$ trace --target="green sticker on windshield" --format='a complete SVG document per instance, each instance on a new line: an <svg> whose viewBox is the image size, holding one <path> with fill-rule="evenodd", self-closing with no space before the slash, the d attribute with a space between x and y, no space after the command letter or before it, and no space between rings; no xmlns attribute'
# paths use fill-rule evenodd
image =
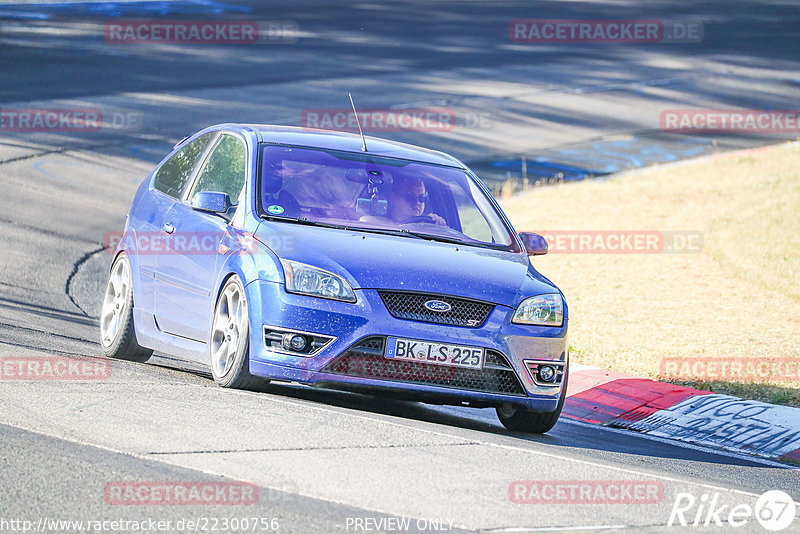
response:
<svg viewBox="0 0 800 534"><path fill-rule="evenodd" d="M279 205L272 205L267 208L267 210L270 214L274 214L277 215L281 214L285 211L283 207Z"/></svg>

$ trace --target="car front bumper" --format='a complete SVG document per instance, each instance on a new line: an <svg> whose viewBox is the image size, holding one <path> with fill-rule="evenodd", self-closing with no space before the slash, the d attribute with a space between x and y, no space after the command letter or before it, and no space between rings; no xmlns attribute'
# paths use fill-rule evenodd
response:
<svg viewBox="0 0 800 534"><path fill-rule="evenodd" d="M563 380L556 385L544 385L536 382L528 368L534 362L552 363L555 367L565 369L568 360L567 319L561 327L547 327L511 324L513 309L502 305L495 306L484 324L476 328L444 325L396 318L390 314L377 290L367 289L356 290L358 301L354 304L287 293L283 284L256 280L246 287L250 313L250 372L258 376L319 386L384 392L422 402L495 406L507 403L534 411L551 411L557 408ZM483 347L486 351L484 370L476 370L386 359L382 356L386 337L409 338L433 342ZM311 357L267 347L264 338L265 327L327 336L325 346Z"/></svg>

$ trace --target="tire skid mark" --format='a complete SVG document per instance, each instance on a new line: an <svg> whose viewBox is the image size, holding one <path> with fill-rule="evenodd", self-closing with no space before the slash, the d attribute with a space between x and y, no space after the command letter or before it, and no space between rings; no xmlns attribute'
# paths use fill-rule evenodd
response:
<svg viewBox="0 0 800 534"><path fill-rule="evenodd" d="M99 319L92 316L78 304L72 294L72 284L75 277L78 274L80 267L94 256L106 250L105 246L102 246L86 253L74 263L71 273L69 274L65 284L64 291L71 303L87 317L94 319Z"/></svg>
<svg viewBox="0 0 800 534"><path fill-rule="evenodd" d="M0 224L7 224L13 227L34 232L48 237L52 237L61 240L67 240L86 244L97 245L97 241L87 239L40 228L35 226L22 223L6 218L0 218Z"/></svg>
<svg viewBox="0 0 800 534"><path fill-rule="evenodd" d="M61 334L33 328L0 322L0 328L4 327L18 330L22 330L39 334L43 334L47 336L52 336L83 343L89 343L93 345L98 343L94 340L89 340L82 338ZM0 343L10 343L8 340L0 340Z"/></svg>
<svg viewBox="0 0 800 534"><path fill-rule="evenodd" d="M42 317L73 323L78 323L87 326L95 326L96 322L92 319L88 319L79 313L44 305L30 303L23 300L14 300L0 297L0 309L3 309L32 314ZM61 295L61 293L50 293L52 294Z"/></svg>
<svg viewBox="0 0 800 534"><path fill-rule="evenodd" d="M85 357L98 357L93 354L77 354L74 352L68 352L50 347L41 347L22 343L18 343L7 340L0 340L0 346L5 345L29 349L36 351L42 351L44 350L52 354L57 354L72 357L78 356Z"/></svg>

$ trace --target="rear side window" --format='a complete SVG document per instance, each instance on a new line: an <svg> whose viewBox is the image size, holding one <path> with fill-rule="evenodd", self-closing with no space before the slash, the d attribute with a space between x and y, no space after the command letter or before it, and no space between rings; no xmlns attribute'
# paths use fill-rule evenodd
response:
<svg viewBox="0 0 800 534"><path fill-rule="evenodd" d="M213 131L198 138L188 144L161 166L155 178L154 185L157 190L176 198L180 197L190 178L193 170L198 160L217 133Z"/></svg>
<svg viewBox="0 0 800 534"><path fill-rule="evenodd" d="M210 191L227 193L233 203L236 203L244 184L245 179L246 151L244 143L232 135L224 134L219 141L208 158L203 169L199 175L192 195L199 192Z"/></svg>

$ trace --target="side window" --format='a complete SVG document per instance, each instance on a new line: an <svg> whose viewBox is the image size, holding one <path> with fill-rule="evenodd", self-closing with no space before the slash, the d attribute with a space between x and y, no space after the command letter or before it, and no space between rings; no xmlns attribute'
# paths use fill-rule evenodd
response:
<svg viewBox="0 0 800 534"><path fill-rule="evenodd" d="M179 198L185 187L198 160L216 134L212 132L192 141L161 166L155 178L154 185L156 189L175 198Z"/></svg>
<svg viewBox="0 0 800 534"><path fill-rule="evenodd" d="M481 208L485 210L492 210L481 193L474 185L470 183L470 191L469 193L463 189L457 184L453 183L450 187L462 227L462 232L469 237L484 242L493 242L493 234L491 226L479 209L475 203L481 204Z"/></svg>
<svg viewBox="0 0 800 534"><path fill-rule="evenodd" d="M237 201L245 181L246 151L244 143L235 136L224 134L211 153L198 177L192 196L199 192L211 191L228 193L234 205Z"/></svg>

